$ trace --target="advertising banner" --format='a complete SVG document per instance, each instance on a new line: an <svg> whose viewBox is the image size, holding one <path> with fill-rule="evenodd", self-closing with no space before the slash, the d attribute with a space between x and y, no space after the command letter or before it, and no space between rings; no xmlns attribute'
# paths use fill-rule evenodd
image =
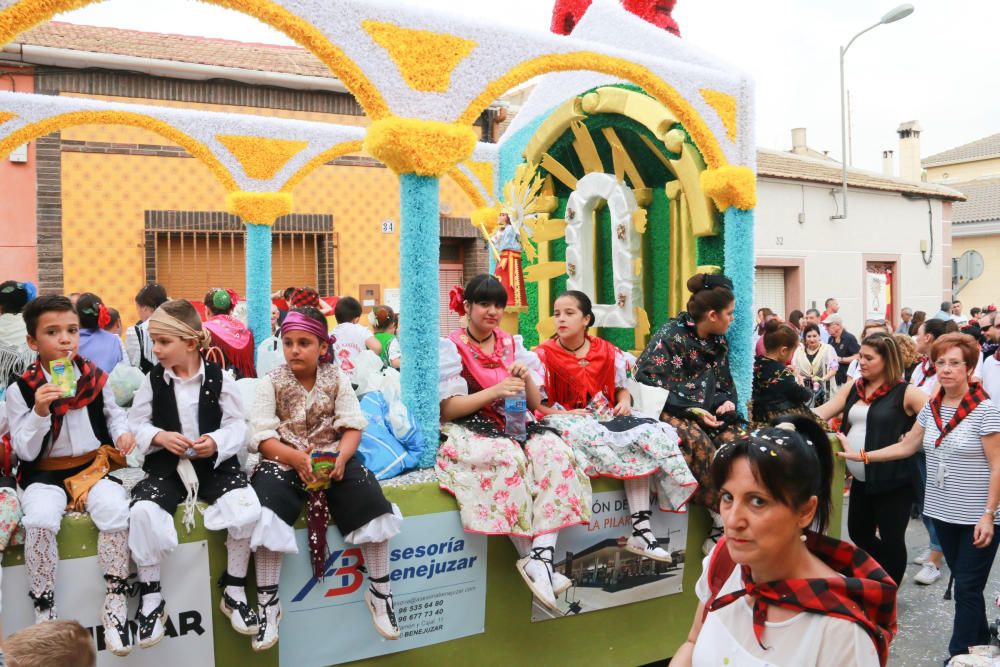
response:
<svg viewBox="0 0 1000 667"><path fill-rule="evenodd" d="M161 580L168 618L165 638L155 646L147 649L134 648L131 654L125 658L117 657L106 649L100 617L105 591L105 584L96 556L61 560L58 566L56 589L56 603L60 618L75 618L95 637L99 667L158 667L164 665L183 665L209 667L215 665L212 621L211 580L206 541L180 544L165 560L162 569ZM24 565L3 568L3 632L9 635L34 622L34 611L28 595L28 583ZM129 614L132 636L136 637L135 614L139 601L137 597L129 599Z"/></svg>
<svg viewBox="0 0 1000 667"><path fill-rule="evenodd" d="M486 596L487 541L485 536L464 533L457 511L406 517L402 530L389 544L389 565L395 612L402 633L399 640L387 641L376 632L363 595L369 584L360 569L363 564L361 548L344 543L334 526L327 532L330 555L324 580L313 578L310 566L305 530L296 530L300 554L285 558L280 583L280 593L284 615L280 631L280 664L301 667L322 667L425 646L484 632Z"/></svg>
<svg viewBox="0 0 1000 667"><path fill-rule="evenodd" d="M681 592L687 539L687 515L662 512L653 505L651 528L661 546L671 554L673 562L669 564L648 559L625 550L626 541L632 532L630 511L623 491L594 493L590 524L574 526L560 531L555 549L554 569L572 580L572 587L557 599L558 613L534 601L532 608L532 621L540 621L609 608Z"/></svg>

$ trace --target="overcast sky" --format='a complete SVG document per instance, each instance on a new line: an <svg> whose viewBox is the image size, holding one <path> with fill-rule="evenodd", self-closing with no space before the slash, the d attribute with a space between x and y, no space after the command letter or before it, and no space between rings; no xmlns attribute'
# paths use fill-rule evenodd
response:
<svg viewBox="0 0 1000 667"><path fill-rule="evenodd" d="M847 85L851 92L854 165L879 171L883 149L898 149L895 131L900 122L917 118L923 126L922 154L926 156L1000 131L1000 60L996 46L1000 4L995 0L913 0L917 11L905 20L878 28L857 40L847 55ZM807 127L809 146L840 156L838 48L896 4L893 0L679 0L674 13L685 39L747 70L757 83L757 139L760 146L789 149L791 127ZM285 36L251 18L217 7L188 0L111 0L59 16L57 20L151 31L201 35L264 43L290 43ZM397 0L401 4L437 9L476 20L548 30L553 0L506 0L491 3L466 0Z"/></svg>

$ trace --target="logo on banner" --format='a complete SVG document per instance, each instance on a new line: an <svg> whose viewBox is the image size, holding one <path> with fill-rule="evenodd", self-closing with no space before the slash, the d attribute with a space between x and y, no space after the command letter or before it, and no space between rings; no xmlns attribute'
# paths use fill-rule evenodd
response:
<svg viewBox="0 0 1000 667"><path fill-rule="evenodd" d="M339 550L333 550L324 565L324 577L340 578L340 585L330 588L324 593L324 597L332 597L351 594L361 587L363 580L362 568L364 563L363 556L359 548L355 547ZM293 597L293 602L301 602L320 581L315 577L311 577L304 587ZM339 558L343 561L340 565L334 565Z"/></svg>

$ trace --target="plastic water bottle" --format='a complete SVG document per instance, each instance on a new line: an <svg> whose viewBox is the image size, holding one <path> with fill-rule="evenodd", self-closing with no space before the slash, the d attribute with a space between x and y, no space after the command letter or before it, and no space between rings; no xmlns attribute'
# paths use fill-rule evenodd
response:
<svg viewBox="0 0 1000 667"><path fill-rule="evenodd" d="M527 418L527 403L525 393L522 391L516 395L506 398L504 404L504 408L506 420L505 425L505 434L513 439L521 441L526 440L527 434L526 430Z"/></svg>

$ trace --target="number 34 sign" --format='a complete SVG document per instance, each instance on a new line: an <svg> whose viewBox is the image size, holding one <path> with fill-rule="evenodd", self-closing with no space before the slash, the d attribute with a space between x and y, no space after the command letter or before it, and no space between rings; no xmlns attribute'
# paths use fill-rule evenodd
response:
<svg viewBox="0 0 1000 667"><path fill-rule="evenodd" d="M392 220L383 220L381 223L381 231L386 234L390 234L395 232L395 222Z"/></svg>

